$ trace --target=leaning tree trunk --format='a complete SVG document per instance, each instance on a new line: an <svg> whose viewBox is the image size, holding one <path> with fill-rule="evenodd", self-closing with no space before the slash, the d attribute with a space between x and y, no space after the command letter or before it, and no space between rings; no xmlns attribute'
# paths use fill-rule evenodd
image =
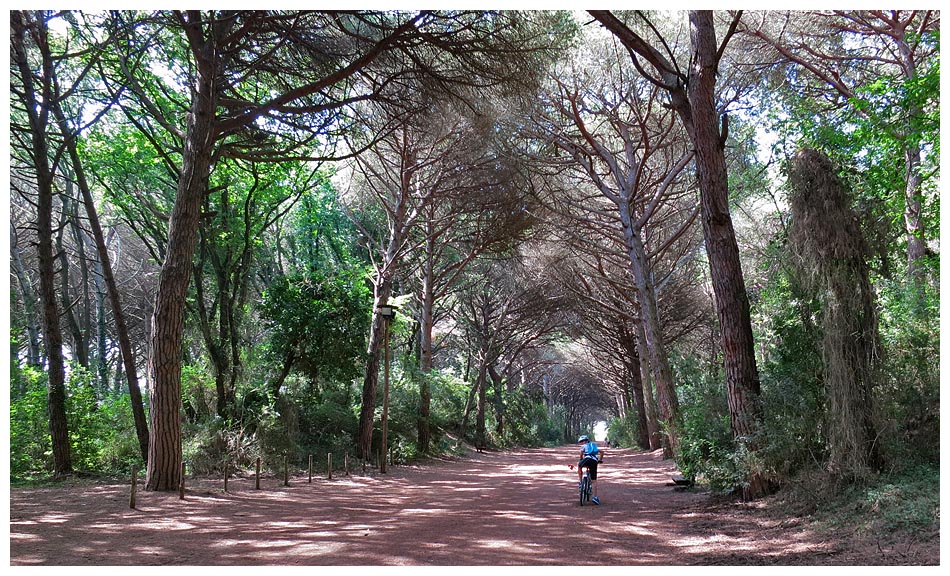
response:
<svg viewBox="0 0 950 576"><path fill-rule="evenodd" d="M624 221L624 233L632 272L637 290L645 350L648 355L655 385L660 418L665 432L661 436L665 458L672 458L678 445L677 436L678 416L679 408L659 318L656 297L645 247L640 236L640 231L631 224L629 212L622 203L620 208L621 216Z"/></svg>
<svg viewBox="0 0 950 576"><path fill-rule="evenodd" d="M822 304L822 354L827 400L829 468L833 475L848 480L864 477L869 470L880 470L883 465L873 418L873 386L875 378L875 364L880 352L873 292L869 279L868 250L844 185L838 177L831 160L816 150L804 149L794 156L790 172L792 223L790 238L804 286L818 296Z"/></svg>
<svg viewBox="0 0 950 576"><path fill-rule="evenodd" d="M725 132L721 132L716 111L715 90L718 60L712 11L690 11L693 56L689 82L689 93L691 132L696 151L696 163L699 182L703 228L720 326L725 363L726 384L732 432L737 441L754 453L758 448L756 437L761 424L760 385L755 359L749 300L745 288L738 247L729 209L728 178L724 154ZM751 473L743 487L743 496L749 500L765 495L771 487L760 473Z"/></svg>
<svg viewBox="0 0 950 576"><path fill-rule="evenodd" d="M148 423L138 379L138 374L132 344L123 310L106 243L83 165L76 146L75 135L70 129L61 107L57 105L55 109L56 117L74 168L77 184L81 194L98 255L98 271L105 286L112 310L115 327L124 366L139 447L143 459L147 464L149 439ZM101 351L99 357L100 369L104 370L105 358ZM100 325L102 320L100 313Z"/></svg>

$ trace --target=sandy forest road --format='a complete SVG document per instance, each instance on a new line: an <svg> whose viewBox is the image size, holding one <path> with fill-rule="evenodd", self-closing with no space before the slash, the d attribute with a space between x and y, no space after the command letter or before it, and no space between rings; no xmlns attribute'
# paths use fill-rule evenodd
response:
<svg viewBox="0 0 950 576"><path fill-rule="evenodd" d="M288 488L277 478L262 479L262 490L253 490L253 479L232 480L225 495L220 481L191 482L184 502L174 493L139 492L137 509L128 508L128 486L82 484L66 489L11 489L11 565L577 565L582 557L589 564L615 565L776 564L850 563L848 556L813 541L808 532L730 509L710 512L705 495L676 491L667 484L675 470L656 453L609 449L600 474L601 506L579 506L576 501L576 474L567 468L575 460L573 447L476 454L458 460L417 467L390 467L389 474L308 480L306 476L292 478Z"/></svg>

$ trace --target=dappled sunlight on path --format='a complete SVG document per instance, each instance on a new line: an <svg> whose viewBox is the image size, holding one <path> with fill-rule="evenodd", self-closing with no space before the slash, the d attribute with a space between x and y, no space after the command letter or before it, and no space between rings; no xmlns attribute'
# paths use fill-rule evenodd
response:
<svg viewBox="0 0 950 576"><path fill-rule="evenodd" d="M677 565L708 562L713 551L750 552L762 544L745 536L762 529L751 519L728 527L704 518L693 509L706 495L674 490L668 483L676 470L656 452L608 449L598 477L602 506L578 506L576 497L575 447L472 454L466 458L411 467L390 467L390 474L321 479L292 478L289 487L270 477L255 491L252 479L233 479L226 494L218 481L192 481L184 501L175 493L139 492L137 510L128 508L128 486L112 485L11 491L11 564L22 565L575 565L579 562L612 565L646 564Z"/></svg>

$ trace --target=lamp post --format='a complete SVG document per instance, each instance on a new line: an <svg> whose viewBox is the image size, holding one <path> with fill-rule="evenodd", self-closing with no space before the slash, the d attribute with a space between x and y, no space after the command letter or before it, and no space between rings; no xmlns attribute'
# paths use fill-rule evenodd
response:
<svg viewBox="0 0 950 576"><path fill-rule="evenodd" d="M388 415L389 393L390 350L389 343L389 335L390 321L395 318L397 307L389 305L381 305L376 309L384 321L384 376L383 409L381 421L381 440L380 473L387 473L388 435Z"/></svg>

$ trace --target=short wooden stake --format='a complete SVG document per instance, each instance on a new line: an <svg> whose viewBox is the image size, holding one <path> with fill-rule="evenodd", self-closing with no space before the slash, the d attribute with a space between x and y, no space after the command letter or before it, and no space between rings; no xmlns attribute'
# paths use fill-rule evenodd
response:
<svg viewBox="0 0 950 576"><path fill-rule="evenodd" d="M179 495L180 499L184 499L185 491L185 483L186 463L183 461L181 464L181 469L179 489Z"/></svg>
<svg viewBox="0 0 950 576"><path fill-rule="evenodd" d="M328 470L328 479L332 480L332 453L328 453L328 462L327 466Z"/></svg>
<svg viewBox="0 0 950 576"><path fill-rule="evenodd" d="M136 501L137 479L138 470L137 465L133 465L131 475L131 483L130 506L131 510L136 508Z"/></svg>
<svg viewBox="0 0 950 576"><path fill-rule="evenodd" d="M284 486L289 486L289 473L288 462L288 458L285 454L284 459Z"/></svg>
<svg viewBox="0 0 950 576"><path fill-rule="evenodd" d="M311 453L308 457L308 483L312 483L313 458L313 456Z"/></svg>
<svg viewBox="0 0 950 576"><path fill-rule="evenodd" d="M225 463L224 472L224 492L227 493L228 491L229 465L229 459L226 459Z"/></svg>
<svg viewBox="0 0 950 576"><path fill-rule="evenodd" d="M260 489L260 475L261 463L261 459L259 456L256 461L255 487L256 491Z"/></svg>
<svg viewBox="0 0 950 576"><path fill-rule="evenodd" d="M344 475L349 476L348 452L346 452L344 458Z"/></svg>

